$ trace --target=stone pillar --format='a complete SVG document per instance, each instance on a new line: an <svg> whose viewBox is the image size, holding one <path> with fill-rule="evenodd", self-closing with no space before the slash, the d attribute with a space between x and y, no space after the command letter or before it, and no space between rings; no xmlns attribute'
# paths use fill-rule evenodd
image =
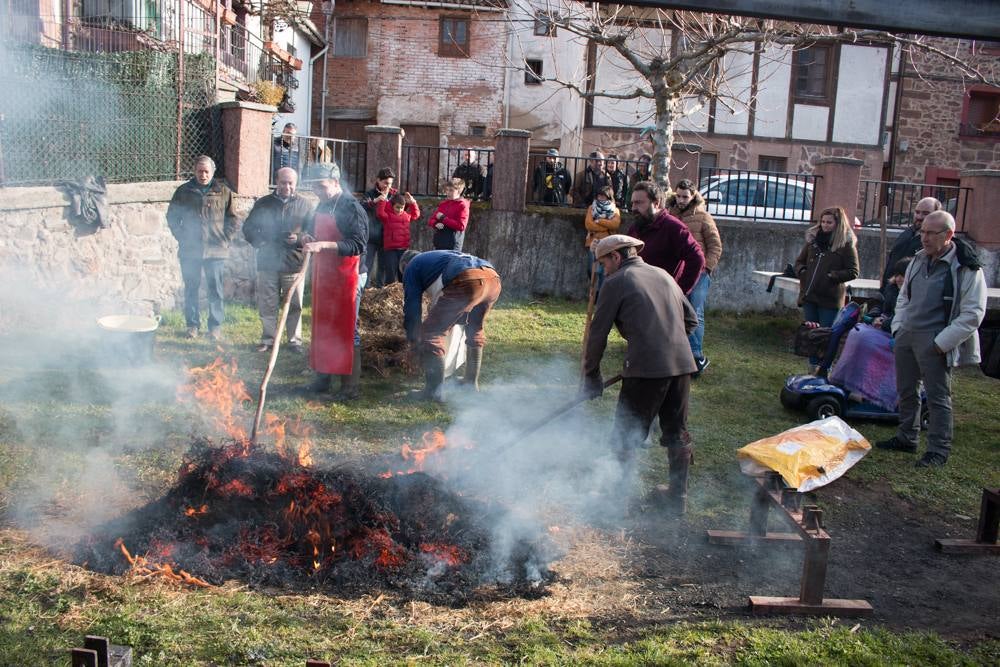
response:
<svg viewBox="0 0 1000 667"><path fill-rule="evenodd" d="M354 185L358 191L364 191L373 186L376 175L381 168L390 167L397 176L397 185L401 179L401 165L403 130L399 127L371 125L365 127L367 144L366 157L365 183Z"/></svg>
<svg viewBox="0 0 1000 667"><path fill-rule="evenodd" d="M494 169L491 205L494 210L521 212L525 208L528 171L528 159L531 131L505 128L498 130L494 158Z"/></svg>
<svg viewBox="0 0 1000 667"><path fill-rule="evenodd" d="M960 187L970 189L965 202L964 213L961 209L962 194L957 203L957 212L962 214L962 219L956 231L964 232L983 248L1000 249L1000 223L998 223L998 211L1000 211L1000 170L967 170L960 173Z"/></svg>
<svg viewBox="0 0 1000 667"><path fill-rule="evenodd" d="M221 103L224 147L223 173L231 188L243 196L259 196L269 192L272 131L272 119L278 108L273 106L237 101ZM182 165L182 169L190 169L192 165Z"/></svg>
<svg viewBox="0 0 1000 667"><path fill-rule="evenodd" d="M847 215L848 222L852 224L857 214L858 197L863 161L858 159L842 157L825 157L817 160L814 173L816 177L813 196L813 221L817 220L821 211L829 207L843 207Z"/></svg>
<svg viewBox="0 0 1000 667"><path fill-rule="evenodd" d="M672 143L671 162L669 173L669 180L672 188L676 188L676 183L687 178L697 185L699 181L699 168L702 146L696 144L682 143Z"/></svg>

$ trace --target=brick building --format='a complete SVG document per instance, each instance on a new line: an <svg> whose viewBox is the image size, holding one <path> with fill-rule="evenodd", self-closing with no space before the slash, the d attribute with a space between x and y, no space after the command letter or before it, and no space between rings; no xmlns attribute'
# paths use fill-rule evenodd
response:
<svg viewBox="0 0 1000 667"><path fill-rule="evenodd" d="M493 145L495 132L502 126L505 70L503 64L507 35L503 6L474 0L448 0L426 4L401 0L342 0L336 3L328 31L330 46L325 64L326 82L323 78L324 68L318 61L313 88L312 133L340 139L362 139L365 125L393 125L405 129L404 144L427 146L477 147ZM317 9L312 16L322 26L325 17Z"/></svg>
<svg viewBox="0 0 1000 667"><path fill-rule="evenodd" d="M971 169L1000 169L1000 88L970 84L957 75L954 67L927 52L915 52L912 58L903 57L894 69L891 93L897 96L895 114L887 120L887 129L892 135L886 166L886 177L890 180L957 186L961 170ZM957 56L986 73L1000 71L1000 43L957 39L935 38L930 43L945 52Z"/></svg>

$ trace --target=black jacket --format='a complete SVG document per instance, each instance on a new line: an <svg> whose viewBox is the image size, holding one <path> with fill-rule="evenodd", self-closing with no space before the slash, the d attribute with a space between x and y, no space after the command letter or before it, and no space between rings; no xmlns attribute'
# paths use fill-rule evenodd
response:
<svg viewBox="0 0 1000 667"><path fill-rule="evenodd" d="M243 227L243 234L247 241L257 249L257 268L261 271L273 271L287 273L297 272L301 269L304 258L302 247L301 235L311 228L314 205L296 193L286 203L274 194L269 194L255 203ZM287 241L288 234L296 234L296 239L291 243Z"/></svg>
<svg viewBox="0 0 1000 667"><path fill-rule="evenodd" d="M537 165L533 175L533 193L535 202L549 204L566 204L566 195L572 186L572 178L561 162L557 162L551 165L544 161Z"/></svg>
<svg viewBox="0 0 1000 667"><path fill-rule="evenodd" d="M332 199L319 203L313 215L323 212L332 213L341 236L341 240L337 242L339 255L344 256L359 255L360 265L363 273L365 266L365 256L368 239L368 217L362 205L349 193L345 191ZM313 231L314 227L311 222L309 232Z"/></svg>
<svg viewBox="0 0 1000 667"><path fill-rule="evenodd" d="M178 255L182 258L227 258L229 253L229 246L239 229L239 220L235 212L233 195L227 185L219 179L214 179L204 191L193 179L179 186L169 203L166 216L170 231L178 242Z"/></svg>
<svg viewBox="0 0 1000 667"><path fill-rule="evenodd" d="M889 252L882 277L881 286L884 288L887 284L894 266L898 261L907 257L913 257L918 251L922 249L922 244L916 227L912 225L904 230L898 235Z"/></svg>

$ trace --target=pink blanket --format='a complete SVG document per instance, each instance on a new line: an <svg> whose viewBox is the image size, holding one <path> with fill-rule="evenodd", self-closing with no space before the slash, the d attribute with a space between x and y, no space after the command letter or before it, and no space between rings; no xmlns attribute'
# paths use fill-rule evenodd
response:
<svg viewBox="0 0 1000 667"><path fill-rule="evenodd" d="M861 324L854 327L849 333L840 355L832 369L828 378L834 383L862 396L867 400L889 411L895 410L898 404L893 353L890 344L891 338L888 333L865 324Z"/></svg>

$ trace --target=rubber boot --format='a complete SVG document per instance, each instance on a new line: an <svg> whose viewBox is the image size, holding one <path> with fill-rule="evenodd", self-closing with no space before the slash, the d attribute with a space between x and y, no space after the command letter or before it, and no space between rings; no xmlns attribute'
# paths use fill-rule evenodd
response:
<svg viewBox="0 0 1000 667"><path fill-rule="evenodd" d="M330 388L332 376L330 374L322 373L316 373L313 381L304 387L304 392L312 394L316 394L325 392Z"/></svg>
<svg viewBox="0 0 1000 667"><path fill-rule="evenodd" d="M462 384L476 392L480 390L478 382L482 363L483 347L467 347L467 354L465 372Z"/></svg>
<svg viewBox="0 0 1000 667"><path fill-rule="evenodd" d="M445 363L445 357L428 353L423 356L422 363L425 374L425 386L422 392L422 399L440 402L444 402L444 394L443 389L444 385Z"/></svg>
<svg viewBox="0 0 1000 667"><path fill-rule="evenodd" d="M341 388L334 400L340 402L350 402L358 399L360 395L361 351L361 347L354 347L353 352L352 371L350 375L341 376Z"/></svg>
<svg viewBox="0 0 1000 667"><path fill-rule="evenodd" d="M684 444L668 446L669 476L669 486L665 500L667 509L678 516L684 515L686 511L689 467L693 459L693 446Z"/></svg>

